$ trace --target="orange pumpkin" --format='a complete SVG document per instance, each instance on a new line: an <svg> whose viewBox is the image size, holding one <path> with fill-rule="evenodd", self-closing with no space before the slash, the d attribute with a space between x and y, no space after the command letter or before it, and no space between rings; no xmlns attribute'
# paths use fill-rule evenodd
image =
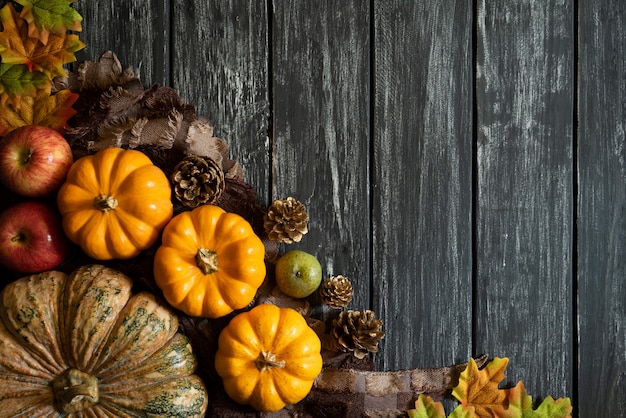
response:
<svg viewBox="0 0 626 418"><path fill-rule="evenodd" d="M227 212L215 205L203 205L191 211L182 212L173 218L163 231L162 242L154 257L154 275L156 283L161 289L167 301L174 307L183 311L188 315L215 318L221 317L250 304L264 280L266 272L264 244L246 220L237 214Z"/></svg>
<svg viewBox="0 0 626 418"><path fill-rule="evenodd" d="M173 207L169 180L160 168L154 165L146 155L138 151L118 148L106 148L93 155L86 156L79 159L71 166L66 181L61 188L57 197L57 205L63 217L63 227L66 234L73 242L78 244L88 256L99 260L126 259L134 257L154 244L159 237L162 230L173 215Z"/></svg>
<svg viewBox="0 0 626 418"><path fill-rule="evenodd" d="M310 328L302 315L290 308L282 308L268 304L261 304L249 311L238 314L220 334L215 361L216 370L223 380L224 389L230 397L238 403L250 405L258 411L278 411L288 404L295 404L304 398L310 391L314 381L322 369L321 343L316 333Z"/></svg>

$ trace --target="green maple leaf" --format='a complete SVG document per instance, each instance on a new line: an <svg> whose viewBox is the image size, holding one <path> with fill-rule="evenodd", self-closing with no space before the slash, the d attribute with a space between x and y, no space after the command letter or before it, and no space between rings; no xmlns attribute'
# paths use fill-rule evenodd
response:
<svg viewBox="0 0 626 418"><path fill-rule="evenodd" d="M20 16L28 22L29 30L29 37L38 38L43 44L47 44L50 34L60 36L64 36L69 31L82 31L82 16L74 9L70 6L75 0L14 0L18 3L23 6Z"/></svg>
<svg viewBox="0 0 626 418"><path fill-rule="evenodd" d="M422 394L420 394L417 401L415 403L415 409L408 410L407 412L410 418L445 418L445 411L442 404L440 402L436 402L429 396Z"/></svg>
<svg viewBox="0 0 626 418"><path fill-rule="evenodd" d="M475 409L475 408L471 406L466 406L460 405L452 411L448 418L476 418Z"/></svg>
<svg viewBox="0 0 626 418"><path fill-rule="evenodd" d="M12 101L19 96L35 96L39 90L50 91L51 83L50 79L45 73L38 71L31 72L26 65L16 65L0 63L0 102L4 103L8 101Z"/></svg>
<svg viewBox="0 0 626 418"><path fill-rule="evenodd" d="M420 394L417 401L415 403L415 409L411 409L407 411L409 418L446 418L445 411L442 402L436 402L429 396L422 394ZM475 412L475 408L471 406L467 406L459 405L447 418L476 418Z"/></svg>
<svg viewBox="0 0 626 418"><path fill-rule="evenodd" d="M509 408L494 415L498 418L571 418L572 407L569 398L563 398L556 400L549 396L545 398L539 407L535 410L532 409L532 397L528 395L521 380L514 388L507 390L509 401Z"/></svg>
<svg viewBox="0 0 626 418"><path fill-rule="evenodd" d="M559 418L563 417L570 418L572 410L571 402L569 398L560 398L555 400L549 396L544 399L540 405L534 413L535 413L534 417L541 418Z"/></svg>
<svg viewBox="0 0 626 418"><path fill-rule="evenodd" d="M56 76L67 76L63 65L76 60L74 53L84 47L84 43L79 40L77 35L69 34L63 36L49 35L49 42L45 45L35 38L28 37L28 25L25 20L21 19L11 4L7 4L0 11L0 20L4 29L0 32L0 55L4 64L25 64L30 71L43 71L52 79Z"/></svg>

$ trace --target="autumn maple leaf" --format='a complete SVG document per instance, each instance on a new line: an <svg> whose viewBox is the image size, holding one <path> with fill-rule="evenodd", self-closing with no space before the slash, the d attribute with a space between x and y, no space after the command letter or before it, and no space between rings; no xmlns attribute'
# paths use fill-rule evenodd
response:
<svg viewBox="0 0 626 418"><path fill-rule="evenodd" d="M465 370L461 373L457 387L454 388L452 394L463 406L471 406L475 407L476 416L482 418L489 418L494 416L494 413L508 408L509 401L507 392L498 388L498 386L505 376L504 372L508 363L508 358L493 358L483 369L479 370L475 361L471 358Z"/></svg>
<svg viewBox="0 0 626 418"><path fill-rule="evenodd" d="M77 35L69 34L61 36L50 35L47 44L43 44L38 38L29 38L28 33L28 23L20 17L11 4L7 4L0 11L0 20L3 26L3 30L0 34L0 55L4 64L24 64L31 71L43 71L51 79L57 76L67 76L66 72L62 65L76 60L74 53L86 45L78 39Z"/></svg>
<svg viewBox="0 0 626 418"><path fill-rule="evenodd" d="M29 72L27 65L16 65L0 63L0 103L8 103L6 102L18 103L20 96L35 96L39 90L43 90L49 94L51 87L51 81L45 73L39 71Z"/></svg>
<svg viewBox="0 0 626 418"><path fill-rule="evenodd" d="M445 411L443 406L440 402L436 402L429 396L422 394L420 394L415 404L415 408L408 411L409 418L445 418Z"/></svg>
<svg viewBox="0 0 626 418"><path fill-rule="evenodd" d="M18 106L12 103L8 103L0 104L0 136L4 136L5 134L18 127L28 125L37 125L46 126L56 130L62 133L67 126L67 121L77 113L72 107L79 95L68 90L62 90L52 95L42 91L36 97L26 96L21 97L21 101Z"/></svg>
<svg viewBox="0 0 626 418"><path fill-rule="evenodd" d="M445 411L442 403L434 401L430 396L424 394L420 394L417 401L415 403L415 408L407 411L409 418L446 418ZM476 418L475 408L471 406L467 406L459 405L447 418Z"/></svg>
<svg viewBox="0 0 626 418"><path fill-rule="evenodd" d="M28 22L28 35L33 38L38 38L44 45L48 43L49 35L53 34L60 37L64 36L69 31L82 31L82 16L70 5L76 0L14 0L18 3L23 6L20 16Z"/></svg>
<svg viewBox="0 0 626 418"><path fill-rule="evenodd" d="M498 386L504 377L504 371L508 363L508 358L495 358L484 368L479 370L474 360L470 360L465 370L460 376L458 385L454 388L452 394L461 403L447 418L485 418L489 417L500 418L571 418L572 406L569 398L560 398L556 400L549 396L545 398L538 408L534 411L532 397L527 394L524 384L520 381L515 387L508 389L499 389ZM442 404L423 394L420 394L414 408L407 411L410 418L445 418L445 412Z"/></svg>
<svg viewBox="0 0 626 418"><path fill-rule="evenodd" d="M513 388L505 390L509 399L509 406L507 410L498 411L494 416L497 418L571 418L572 406L569 398L562 398L555 400L549 396L545 398L536 410L532 409L533 402L532 397L527 394L524 384L521 381Z"/></svg>

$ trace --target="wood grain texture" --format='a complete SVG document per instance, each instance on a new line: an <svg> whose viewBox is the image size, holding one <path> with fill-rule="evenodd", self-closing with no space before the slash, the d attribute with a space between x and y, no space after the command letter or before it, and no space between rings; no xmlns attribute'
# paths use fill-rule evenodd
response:
<svg viewBox="0 0 626 418"><path fill-rule="evenodd" d="M302 249L316 255L322 264L324 276L343 274L352 281L355 292L351 308L362 309L369 307L370 274L369 179L369 9L366 2L355 0L341 1L278 0L273 2L273 98L272 191L274 198L284 198L291 195L307 206L310 218L310 231L299 244L292 244L289 249Z"/></svg>
<svg viewBox="0 0 626 418"><path fill-rule="evenodd" d="M87 60L96 62L104 51L111 50L117 55L124 68L131 67L139 69L139 74L144 83L168 85L170 80L169 49L170 38L169 9L169 1L157 0L150 0L141 2L121 0L99 0L97 1L80 1L75 3L74 7L83 17L83 32L79 33L80 39L87 44L85 48L77 54L78 63Z"/></svg>
<svg viewBox="0 0 626 418"><path fill-rule="evenodd" d="M374 309L385 320L387 335L380 354L376 358L381 369L435 366L466 358L471 354L472 260L472 67L472 10L470 3L457 1L413 2L384 0L375 2L374 51L374 112L372 203L373 231L372 244Z"/></svg>
<svg viewBox="0 0 626 418"><path fill-rule="evenodd" d="M573 210L574 51L573 12L571 2L557 1L505 0L499 1L478 1L476 90L477 110L477 260L476 351L511 358L506 379L512 383L523 380L529 393L541 398L549 394L556 397L572 394L572 373L575 356L573 349Z"/></svg>
<svg viewBox="0 0 626 418"><path fill-rule="evenodd" d="M626 127L626 4L620 0L580 2L580 69L578 230L579 342L580 347L578 388L579 414L580 418L594 416L611 417L624 416L626 407Z"/></svg>
<svg viewBox="0 0 626 418"><path fill-rule="evenodd" d="M308 205L312 230L297 247L312 252L322 260L325 275L346 274L356 288L352 309L374 308L388 334L375 358L380 369L440 366L482 353L510 358L507 382L523 381L533 398L576 396L577 416L619 416L626 407L626 139L626 4L619 0L575 2L571 0L505 0L465 2L452 0L386 1L190 0L146 1L100 0L73 3L84 19L81 37L88 47L77 55L79 60L96 60L107 48L115 51L124 66L139 67L143 82L170 85L216 125L216 133L230 143L232 156L244 164L247 180L257 189L261 202L292 195Z"/></svg>
<svg viewBox="0 0 626 418"><path fill-rule="evenodd" d="M266 203L268 197L270 161L269 156L268 124L269 120L268 53L268 33L267 6L265 1L249 0L212 1L196 0L175 0L173 8L172 85L186 102L194 105L198 114L210 120L215 125L215 135L226 140L230 147L231 156L240 162L244 168L246 181L256 188L260 201Z"/></svg>

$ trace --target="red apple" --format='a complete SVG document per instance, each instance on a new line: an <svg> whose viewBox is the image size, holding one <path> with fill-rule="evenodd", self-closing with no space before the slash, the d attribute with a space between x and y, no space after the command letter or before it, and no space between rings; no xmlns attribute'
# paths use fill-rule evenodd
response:
<svg viewBox="0 0 626 418"><path fill-rule="evenodd" d="M0 141L0 180L9 190L20 195L32 198L50 196L61 186L73 161L72 151L67 141L59 132L47 127L35 125L29 125L17 128L5 135Z"/></svg>
<svg viewBox="0 0 626 418"><path fill-rule="evenodd" d="M35 200L18 203L6 209L0 213L0 263L5 267L16 272L28 274L50 270L58 266L67 256L70 248L69 242L62 229L60 215L54 205Z"/></svg>

